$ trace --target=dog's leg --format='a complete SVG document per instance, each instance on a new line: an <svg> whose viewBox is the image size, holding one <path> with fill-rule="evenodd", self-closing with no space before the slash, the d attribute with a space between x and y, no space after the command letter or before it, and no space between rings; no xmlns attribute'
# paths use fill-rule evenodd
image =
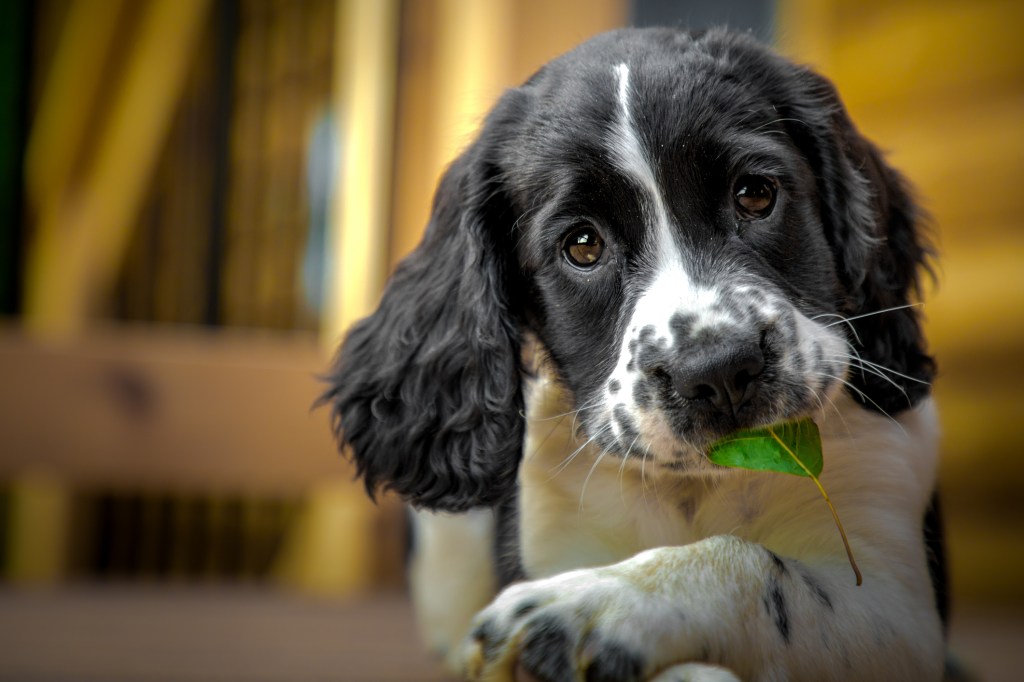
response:
<svg viewBox="0 0 1024 682"><path fill-rule="evenodd" d="M643 681L679 663L704 662L724 665L745 680L939 680L942 667L942 634L927 584L912 587L885 570L885 561L863 557L865 584L857 588L846 562L832 557L799 560L779 557L758 544L730 536L716 536L684 546L655 548L610 566L577 570L507 588L477 619L466 649L466 669L472 679L511 681L517 665L543 682L569 679Z"/></svg>
<svg viewBox="0 0 1024 682"><path fill-rule="evenodd" d="M409 570L410 589L421 634L431 649L444 657L449 668L459 670L459 646L469 630L472 619L493 597L496 591L495 569L493 564L494 524L493 514L488 508L457 515L416 510L412 513L414 544Z"/></svg>

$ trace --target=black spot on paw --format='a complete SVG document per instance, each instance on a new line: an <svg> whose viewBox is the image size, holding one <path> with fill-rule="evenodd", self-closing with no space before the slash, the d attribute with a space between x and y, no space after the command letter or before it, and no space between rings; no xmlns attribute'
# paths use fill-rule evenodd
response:
<svg viewBox="0 0 1024 682"><path fill-rule="evenodd" d="M828 593L820 582L811 574L806 569L799 572L802 580L817 602L831 612L834 612L834 607Z"/></svg>
<svg viewBox="0 0 1024 682"><path fill-rule="evenodd" d="M603 643L598 645L599 652L592 660L586 671L585 682L632 682L641 680L643 668L642 660L638 655L619 645Z"/></svg>
<svg viewBox="0 0 1024 682"><path fill-rule="evenodd" d="M539 607L540 603L535 600L525 600L517 606L513 613L513 619L519 619L527 615L535 610Z"/></svg>
<svg viewBox="0 0 1024 682"><path fill-rule="evenodd" d="M775 567L779 575L785 575L787 572L787 568L785 562L778 555L768 549L767 552Z"/></svg>
<svg viewBox="0 0 1024 682"><path fill-rule="evenodd" d="M790 634L787 604L782 587L777 578L773 577L769 581L762 598L764 606L780 634L784 642L788 644Z"/></svg>
<svg viewBox="0 0 1024 682"><path fill-rule="evenodd" d="M576 646L576 638L567 626L555 616L538 616L526 625L526 632L522 640L519 661L524 670L542 682L559 682L575 679L573 659Z"/></svg>
<svg viewBox="0 0 1024 682"><path fill-rule="evenodd" d="M498 630L493 621L484 621L475 627L470 635L472 639L480 642L484 659L488 661L493 660L503 647L506 639L505 635Z"/></svg>

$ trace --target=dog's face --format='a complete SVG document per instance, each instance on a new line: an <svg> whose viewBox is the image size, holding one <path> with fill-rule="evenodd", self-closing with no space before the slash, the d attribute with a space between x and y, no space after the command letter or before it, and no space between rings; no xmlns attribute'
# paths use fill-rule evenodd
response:
<svg viewBox="0 0 1024 682"><path fill-rule="evenodd" d="M842 289L820 215L813 168L788 134L769 87L740 59L713 59L683 36L676 36L640 54L599 43L554 64L526 90L533 103L502 155L502 173L520 215L517 263L537 299L523 302L561 377L575 395L585 432L610 453L690 469L710 467L700 451L712 440L740 428L793 418L828 399L846 373L848 349L842 329L833 324Z"/></svg>
<svg viewBox="0 0 1024 682"><path fill-rule="evenodd" d="M695 473L715 469L701 454L710 442L736 429L796 418L822 406L846 386L869 408L896 412L919 400L932 371L912 309L860 316L906 305L926 252L915 230L916 215L899 178L854 130L828 82L783 60L744 37L716 31L698 36L666 30L626 31L603 35L548 65L523 86L504 95L473 146L452 166L438 191L432 222L422 245L397 271L378 312L354 330L340 352L326 399L334 401L336 430L350 446L370 491L383 484L422 504L455 510L500 499L514 478L522 437L520 345L524 331L538 338L552 370L574 397L585 436L609 453Z"/></svg>

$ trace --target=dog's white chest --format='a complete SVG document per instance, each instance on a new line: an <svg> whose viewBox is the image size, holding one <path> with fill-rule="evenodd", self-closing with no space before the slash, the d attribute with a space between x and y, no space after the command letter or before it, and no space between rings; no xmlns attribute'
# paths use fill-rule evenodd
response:
<svg viewBox="0 0 1024 682"><path fill-rule="evenodd" d="M693 524L693 516L706 491L701 481L670 481L650 464L650 470L635 465L621 466L623 460L609 456L602 457L600 449L573 438L573 414L565 414L565 405L558 389L541 379L533 388L524 458L520 471L520 541L524 568L531 577L547 576L569 569L610 564L650 547L687 544L699 538Z"/></svg>

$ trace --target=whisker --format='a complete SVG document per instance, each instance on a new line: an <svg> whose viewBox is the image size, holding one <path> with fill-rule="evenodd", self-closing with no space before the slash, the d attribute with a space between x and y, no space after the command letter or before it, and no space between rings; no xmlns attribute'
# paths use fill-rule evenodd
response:
<svg viewBox="0 0 1024 682"><path fill-rule="evenodd" d="M846 420L845 416L828 394L827 392L822 393L812 387L808 387L817 400L821 408L822 417L824 417L826 409L822 401L822 394L828 402L838 418L843 422L844 427L848 434L852 434L849 425Z"/></svg>
<svg viewBox="0 0 1024 682"><path fill-rule="evenodd" d="M886 372L905 379L928 386L931 386L930 382L926 381L904 374L892 369L870 361L865 360L858 355L855 359L859 362L867 366L881 371ZM847 356L852 358L852 356Z"/></svg>
<svg viewBox="0 0 1024 682"><path fill-rule="evenodd" d="M569 416L576 415L580 412L598 407L596 404L594 405L581 407L565 412L553 415L542 417L531 417L532 421L540 422L563 418Z"/></svg>
<svg viewBox="0 0 1024 682"><path fill-rule="evenodd" d="M860 319L889 312L921 306L924 304L919 302L918 303L914 303L897 306L892 307L876 311L870 312L847 318L825 325L826 328L843 323L848 323L854 320Z"/></svg>
<svg viewBox="0 0 1024 682"><path fill-rule="evenodd" d="M624 478L624 474L629 452L633 445L639 437L639 433L627 451L626 456L623 457L619 467L618 474L620 489L620 497L625 507Z"/></svg>
<svg viewBox="0 0 1024 682"><path fill-rule="evenodd" d="M562 419L551 427L551 428L545 436L540 442L534 450L533 453L535 456L558 428L564 420L564 415Z"/></svg>
<svg viewBox="0 0 1024 682"><path fill-rule="evenodd" d="M595 460L586 477L581 488L578 510L578 514L582 514L584 509L584 500L587 487L590 479L596 469L605 456L609 454L610 450L603 448L601 452Z"/></svg>
<svg viewBox="0 0 1024 682"><path fill-rule="evenodd" d="M589 445L597 438L602 435L612 427L609 423L589 438L573 452L569 455L552 471L551 476L552 479L563 472L576 457Z"/></svg>
<svg viewBox="0 0 1024 682"><path fill-rule="evenodd" d="M904 397L908 397L905 389L893 380L874 367L861 364L855 366L863 372L879 377L892 385L904 395ZM833 355L829 356L825 356L834 359L844 359L842 358L853 360L856 362L864 362L850 356L838 356Z"/></svg>
<svg viewBox="0 0 1024 682"><path fill-rule="evenodd" d="M870 402L882 414L895 424L906 434L905 430L901 424L872 399L855 386L843 379L824 373L817 373L818 375L834 379L845 385L863 398L866 402Z"/></svg>
<svg viewBox="0 0 1024 682"><path fill-rule="evenodd" d="M824 326L833 326L833 324L846 323L850 329L857 343L863 344L854 325L845 317L839 314L827 313L823 313L810 318L812 321L816 321L821 318L826 317L834 317L840 319L835 323Z"/></svg>

